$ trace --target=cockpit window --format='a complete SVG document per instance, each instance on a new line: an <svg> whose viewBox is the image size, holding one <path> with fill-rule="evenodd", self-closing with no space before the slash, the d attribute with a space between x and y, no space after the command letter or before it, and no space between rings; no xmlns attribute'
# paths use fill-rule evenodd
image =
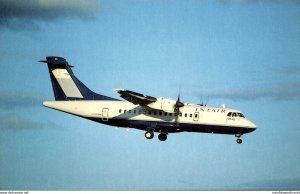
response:
<svg viewBox="0 0 300 194"><path fill-rule="evenodd" d="M242 113L234 112L230 112L226 115L229 117L240 117L244 118L245 117Z"/></svg>
<svg viewBox="0 0 300 194"><path fill-rule="evenodd" d="M244 119L244 115L241 113L237 113L239 117L243 117Z"/></svg>

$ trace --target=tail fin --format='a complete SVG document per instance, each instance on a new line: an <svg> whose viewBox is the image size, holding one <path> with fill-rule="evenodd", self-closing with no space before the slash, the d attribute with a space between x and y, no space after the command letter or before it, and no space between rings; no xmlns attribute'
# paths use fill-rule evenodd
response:
<svg viewBox="0 0 300 194"><path fill-rule="evenodd" d="M78 100L118 100L113 98L112 98L96 93L92 91L88 88L78 79L74 75L71 68L74 66L69 65L65 58L53 56L48 56L45 61L40 61L48 64L48 68L51 80L55 98L55 100L59 101Z"/></svg>

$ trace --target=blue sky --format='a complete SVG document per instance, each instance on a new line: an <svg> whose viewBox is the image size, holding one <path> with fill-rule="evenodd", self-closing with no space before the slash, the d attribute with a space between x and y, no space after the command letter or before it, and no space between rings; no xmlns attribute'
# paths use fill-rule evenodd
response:
<svg viewBox="0 0 300 194"><path fill-rule="evenodd" d="M69 1L31 1L23 2L0 0L0 93L0 189L12 190L197 190L300 189L299 147L300 123L299 117L300 99L300 5L298 1L271 1L267 0L159 1L85 1L81 0ZM43 107L41 101L54 99L51 85L46 65L36 62L50 55L63 56L73 65L76 76L94 91L113 97L118 97L111 89L124 88L158 97L176 98L180 90L182 101L196 103L204 101L213 106L226 105L240 110L258 126L256 131L244 136L242 145L236 145L234 136L190 133L171 134L166 142L160 142L156 138L151 141L145 140L143 131L106 126Z"/></svg>

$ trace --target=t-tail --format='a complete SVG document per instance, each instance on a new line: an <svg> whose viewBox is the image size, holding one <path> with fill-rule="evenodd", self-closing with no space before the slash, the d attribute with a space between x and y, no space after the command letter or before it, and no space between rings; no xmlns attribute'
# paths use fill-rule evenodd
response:
<svg viewBox="0 0 300 194"><path fill-rule="evenodd" d="M72 68L73 66L69 65L65 58L53 56L48 56L45 61L43 60L39 62L47 63L50 76L54 93L55 99L56 101L60 101L83 100L116 100L116 99L99 94L92 91L81 82L73 73Z"/></svg>

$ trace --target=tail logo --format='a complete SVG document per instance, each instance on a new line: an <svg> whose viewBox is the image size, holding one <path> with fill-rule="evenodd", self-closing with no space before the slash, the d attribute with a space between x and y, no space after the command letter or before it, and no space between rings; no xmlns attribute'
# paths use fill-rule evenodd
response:
<svg viewBox="0 0 300 194"><path fill-rule="evenodd" d="M70 75L66 69L61 69L57 68L59 69L53 69L51 70L55 78L59 84L64 93L67 97L82 98L84 98L83 97Z"/></svg>

